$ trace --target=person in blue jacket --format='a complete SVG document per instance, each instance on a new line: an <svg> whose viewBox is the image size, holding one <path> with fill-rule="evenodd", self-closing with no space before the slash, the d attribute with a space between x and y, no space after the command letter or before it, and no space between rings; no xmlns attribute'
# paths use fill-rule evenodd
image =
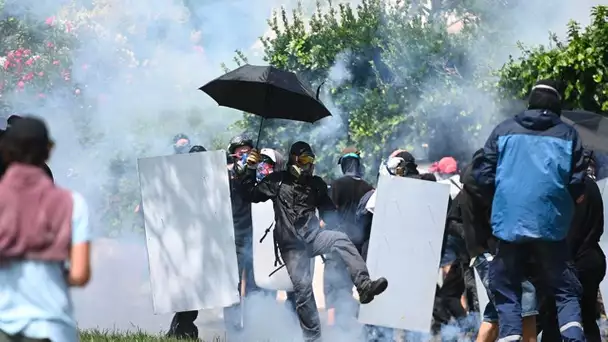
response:
<svg viewBox="0 0 608 342"><path fill-rule="evenodd" d="M490 135L484 147L483 158L474 171L475 180L493 197L491 220L493 235L498 239L496 254L489 268L489 287L494 298L499 320L499 341L520 341L522 336L521 301L523 272L525 261L532 257L539 263L543 278L551 292L555 294L560 331L565 341L585 341L581 320L579 301L581 286L572 268L566 240L574 212L575 202L582 202L586 168L581 141L575 129L561 120L561 97L556 81L544 80L536 83L531 91L527 110L499 124Z"/></svg>

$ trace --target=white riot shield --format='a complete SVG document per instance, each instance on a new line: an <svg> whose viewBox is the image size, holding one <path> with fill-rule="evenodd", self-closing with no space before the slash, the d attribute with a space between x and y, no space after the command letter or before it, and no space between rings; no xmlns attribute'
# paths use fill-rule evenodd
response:
<svg viewBox="0 0 608 342"><path fill-rule="evenodd" d="M378 184L376 206L372 225L367 262L371 278L385 277L389 284L387 290L368 304L361 306L358 320L362 323L412 331L430 332L437 276L447 212L449 193L450 189L448 185L422 180L401 177L381 176Z"/></svg>
<svg viewBox="0 0 608 342"><path fill-rule="evenodd" d="M252 203L252 210L253 232L253 255L254 277L257 286L270 290L293 291L293 286L286 268L282 267L278 270L279 265L275 266L275 251L273 235L274 223L274 212L272 200L261 203ZM314 272L315 259L311 257L311 266ZM261 244L260 239L266 234Z"/></svg>
<svg viewBox="0 0 608 342"><path fill-rule="evenodd" d="M601 236L599 244L602 250L607 257L608 255L608 178L605 178L596 182L600 190L603 202L604 208L604 234ZM608 281L605 276L600 285L600 292L605 304L608 303ZM608 263L608 257L607 260Z"/></svg>
<svg viewBox="0 0 608 342"><path fill-rule="evenodd" d="M239 302L238 285L238 272L228 177L225 150L138 159L138 166L145 223L145 230L154 310L156 314L223 307Z"/></svg>

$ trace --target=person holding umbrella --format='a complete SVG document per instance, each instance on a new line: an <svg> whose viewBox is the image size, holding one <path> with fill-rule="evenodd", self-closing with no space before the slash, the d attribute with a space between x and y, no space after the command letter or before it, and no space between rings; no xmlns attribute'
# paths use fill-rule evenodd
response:
<svg viewBox="0 0 608 342"><path fill-rule="evenodd" d="M241 191L248 201L255 203L273 200L275 215L275 228L273 232L277 252L282 259L292 281L297 305L296 310L306 341L319 341L321 337L321 325L312 287L312 273L310 267L310 258L319 255L333 253L343 260L349 270L351 278L358 291L361 304L367 304L387 289L388 281L384 278L371 280L364 260L346 234L337 231L322 229L320 220L316 215L317 209L321 219L327 219L330 213L336 209L328 194L327 184L319 177L313 175L315 155L309 144L299 141L292 145L289 152L288 170L273 173L256 183L256 168L262 157L256 150L252 150L247 157L247 172L241 183Z"/></svg>

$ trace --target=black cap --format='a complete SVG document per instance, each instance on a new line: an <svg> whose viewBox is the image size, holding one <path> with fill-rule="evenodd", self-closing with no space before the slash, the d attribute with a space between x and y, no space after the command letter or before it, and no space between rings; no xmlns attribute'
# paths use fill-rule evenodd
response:
<svg viewBox="0 0 608 342"><path fill-rule="evenodd" d="M48 130L45 123L40 119L33 117L19 117L20 118L11 123L10 128L5 132L4 137L6 139L15 142L23 143L46 144L53 143L49 136Z"/></svg>
<svg viewBox="0 0 608 342"><path fill-rule="evenodd" d="M189 151L189 153L203 152L208 151L203 146L199 145L194 145Z"/></svg>
<svg viewBox="0 0 608 342"><path fill-rule="evenodd" d="M291 146L290 151L290 155L294 155L299 156L304 154L308 154L312 156L314 156L314 154L311 147L308 143L302 141L298 141Z"/></svg>
<svg viewBox="0 0 608 342"><path fill-rule="evenodd" d="M412 154L406 151L402 151L395 155L395 157L403 158L402 159L407 163L414 163L416 162L415 159Z"/></svg>

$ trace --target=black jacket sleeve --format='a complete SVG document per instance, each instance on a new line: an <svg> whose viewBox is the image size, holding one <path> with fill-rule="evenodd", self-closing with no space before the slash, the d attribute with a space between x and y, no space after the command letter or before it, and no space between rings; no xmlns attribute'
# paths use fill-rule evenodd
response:
<svg viewBox="0 0 608 342"><path fill-rule="evenodd" d="M320 218L327 222L328 217L330 213L334 213L336 211L336 207L329 194L327 185L323 179L317 176L313 178L314 185L317 195L317 210L318 208Z"/></svg>
<svg viewBox="0 0 608 342"><path fill-rule="evenodd" d="M280 172L273 173L264 178L262 181L256 184L256 179L255 170L248 169L243 177L241 181L239 190L246 201L254 203L264 202L277 196L282 176Z"/></svg>

